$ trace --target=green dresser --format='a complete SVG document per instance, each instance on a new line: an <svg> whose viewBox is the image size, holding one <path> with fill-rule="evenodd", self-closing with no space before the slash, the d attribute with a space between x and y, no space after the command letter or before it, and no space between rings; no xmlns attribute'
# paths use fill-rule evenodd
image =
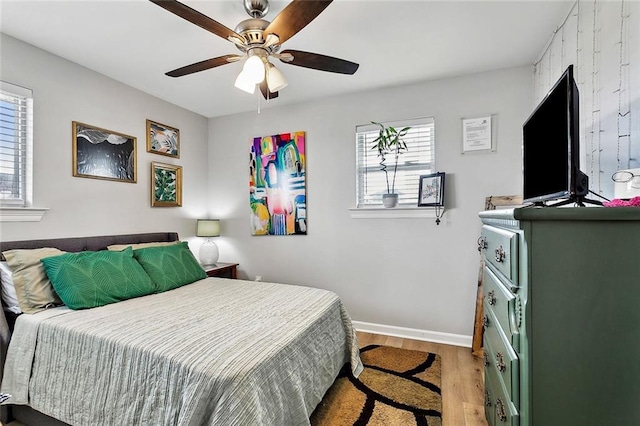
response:
<svg viewBox="0 0 640 426"><path fill-rule="evenodd" d="M485 413L490 425L553 426L640 426L640 208L612 208L594 207L572 208L532 207L481 212L482 230L478 243L485 255L484 298Z"/></svg>

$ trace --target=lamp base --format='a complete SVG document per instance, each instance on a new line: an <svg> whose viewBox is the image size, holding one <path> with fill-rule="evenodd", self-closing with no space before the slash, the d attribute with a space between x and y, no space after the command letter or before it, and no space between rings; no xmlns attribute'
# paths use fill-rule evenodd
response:
<svg viewBox="0 0 640 426"><path fill-rule="evenodd" d="M215 265L218 260L219 256L219 250L217 246L213 240L209 238L201 246L199 250L199 258L201 265L206 266Z"/></svg>

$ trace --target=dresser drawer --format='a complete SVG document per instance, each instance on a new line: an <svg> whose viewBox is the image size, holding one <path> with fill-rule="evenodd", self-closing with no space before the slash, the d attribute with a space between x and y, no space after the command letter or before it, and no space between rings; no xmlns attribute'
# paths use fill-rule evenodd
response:
<svg viewBox="0 0 640 426"><path fill-rule="evenodd" d="M498 396L494 403L494 425L499 426L519 426L519 414L516 408L510 400L502 398L504 396Z"/></svg>
<svg viewBox="0 0 640 426"><path fill-rule="evenodd" d="M485 370L484 379L484 386L485 384L484 394L485 416L487 420L488 426L495 426L495 410L494 405L498 395L499 395L495 385Z"/></svg>
<svg viewBox="0 0 640 426"><path fill-rule="evenodd" d="M514 405L505 395L504 389L500 383L494 376L485 373L485 394L484 398L485 410L485 416L489 426L519 426L520 422L518 410Z"/></svg>
<svg viewBox="0 0 640 426"><path fill-rule="evenodd" d="M484 246L485 257L488 262L505 276L514 286L518 286L518 234L511 231L497 228L487 225L483 225L481 233Z"/></svg>
<svg viewBox="0 0 640 426"><path fill-rule="evenodd" d="M506 398L513 402L516 407L519 407L519 360L517 355L511 345L507 342L507 338L501 330L498 321L485 304L484 306L487 311L488 317L486 324L484 336L484 352L485 374L492 376L495 382L500 382L505 389L505 394Z"/></svg>
<svg viewBox="0 0 640 426"><path fill-rule="evenodd" d="M494 314L507 337L510 343L517 348L518 338L513 336L519 334L520 320L521 317L518 311L519 307L516 303L516 296L503 285L498 277L492 272L490 268L486 267L484 269L483 289L485 306Z"/></svg>

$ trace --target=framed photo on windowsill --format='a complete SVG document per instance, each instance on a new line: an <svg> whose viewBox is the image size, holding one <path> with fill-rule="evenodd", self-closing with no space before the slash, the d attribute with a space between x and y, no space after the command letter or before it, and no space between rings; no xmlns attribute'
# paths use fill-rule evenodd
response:
<svg viewBox="0 0 640 426"><path fill-rule="evenodd" d="M445 176L445 172L437 172L426 175L421 175L419 178L419 183L418 206L423 207L430 207L428 206L439 207L444 206L444 198Z"/></svg>

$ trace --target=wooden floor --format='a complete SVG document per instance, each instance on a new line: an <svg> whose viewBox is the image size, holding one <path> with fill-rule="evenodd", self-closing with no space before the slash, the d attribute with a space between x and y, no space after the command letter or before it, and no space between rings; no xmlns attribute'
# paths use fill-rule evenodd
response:
<svg viewBox="0 0 640 426"><path fill-rule="evenodd" d="M484 397L482 372L483 368L482 359L473 355L470 348L461 347L387 336L367 333L357 332L360 348L372 344L384 345L435 353L441 355L442 368L443 426L488 426L484 416L484 410L483 401ZM7 426L23 426L18 422L12 422Z"/></svg>
<svg viewBox="0 0 640 426"><path fill-rule="evenodd" d="M442 382L441 386L443 405L443 426L486 426L487 422L484 416L484 389L482 373L483 369L482 359L473 355L470 348L447 345L387 336L357 332L358 339L360 347L376 344L435 353L441 355L442 367Z"/></svg>

